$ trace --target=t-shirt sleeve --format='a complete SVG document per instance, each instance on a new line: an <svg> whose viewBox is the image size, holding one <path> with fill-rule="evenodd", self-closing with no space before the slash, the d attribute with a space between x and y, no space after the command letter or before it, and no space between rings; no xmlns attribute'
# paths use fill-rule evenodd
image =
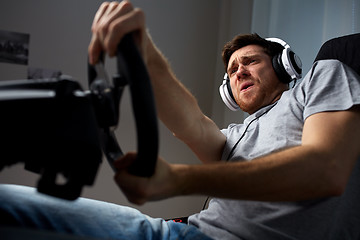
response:
<svg viewBox="0 0 360 240"><path fill-rule="evenodd" d="M337 60L322 60L315 62L312 68L303 80L304 84L302 84L301 91L304 95L303 100L304 107L303 118L305 119L311 115L319 112L332 111L337 111L346 110L355 105L360 104L360 77L349 67Z"/></svg>

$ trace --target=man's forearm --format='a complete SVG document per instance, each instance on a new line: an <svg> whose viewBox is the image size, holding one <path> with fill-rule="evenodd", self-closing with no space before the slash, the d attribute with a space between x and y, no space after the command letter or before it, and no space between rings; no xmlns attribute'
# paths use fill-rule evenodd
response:
<svg viewBox="0 0 360 240"><path fill-rule="evenodd" d="M187 144L202 162L209 162L220 161L221 155L226 139L214 122L203 114L195 98L176 77L166 59L153 43L149 43L147 50L147 65L153 86L159 117L175 136Z"/></svg>
<svg viewBox="0 0 360 240"><path fill-rule="evenodd" d="M250 161L223 163L200 166L175 166L175 172L178 177L176 188L183 190L178 194L201 194L226 198L275 201L294 201L340 195L345 189L356 162L360 155L359 143L360 139L360 107L356 106L347 111L323 112L312 115L305 120L301 145L284 149ZM181 172L176 169L182 167Z"/></svg>
<svg viewBox="0 0 360 240"><path fill-rule="evenodd" d="M190 166L180 165L173 166L178 185L179 195L187 195L198 194L216 197L234 199L265 201L297 201L337 195L342 193L342 186L338 186L337 179L334 172L329 171L328 160L320 157L312 148L298 146L257 159L251 161L223 163Z"/></svg>
<svg viewBox="0 0 360 240"><path fill-rule="evenodd" d="M147 53L148 55L148 59L147 63L148 69L153 86L156 101L157 109L160 118L169 129L176 135L181 138L186 137L188 134L187 129L192 129L194 124L196 124L203 115L194 96L184 87L180 81L178 81L167 60L154 44L149 44Z"/></svg>

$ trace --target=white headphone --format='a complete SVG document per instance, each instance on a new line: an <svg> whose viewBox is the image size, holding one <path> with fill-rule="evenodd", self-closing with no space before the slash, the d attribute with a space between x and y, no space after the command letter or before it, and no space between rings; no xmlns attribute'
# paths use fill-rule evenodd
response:
<svg viewBox="0 0 360 240"><path fill-rule="evenodd" d="M301 60L291 49L289 45L284 41L278 38L266 38L267 41L275 42L281 44L284 48L282 52L272 58L272 63L274 70L278 77L280 81L286 83L290 83L291 81L300 79L302 76L302 64ZM220 95L223 101L230 110L235 111L239 110L240 108L236 102L233 96L230 84L230 80L226 72L223 81L219 88Z"/></svg>

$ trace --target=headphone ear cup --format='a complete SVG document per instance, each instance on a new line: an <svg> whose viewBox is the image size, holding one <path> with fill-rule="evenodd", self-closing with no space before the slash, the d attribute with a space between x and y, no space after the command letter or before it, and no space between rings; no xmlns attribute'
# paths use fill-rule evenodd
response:
<svg viewBox="0 0 360 240"><path fill-rule="evenodd" d="M283 64L287 72L293 80L294 79L300 79L302 76L302 64L301 59L289 48L287 48L283 50L282 59Z"/></svg>
<svg viewBox="0 0 360 240"><path fill-rule="evenodd" d="M294 80L300 79L302 76L302 64L301 60L291 49L289 45L284 41L278 38L266 38L267 41L278 43L284 47L283 51L279 54L275 56L274 56L272 60L274 69L278 77L281 82L288 83Z"/></svg>
<svg viewBox="0 0 360 240"><path fill-rule="evenodd" d="M272 63L274 70L280 81L287 84L291 82L292 80L291 78L286 71L282 62L282 55L280 54L276 55L275 55L272 60Z"/></svg>
<svg viewBox="0 0 360 240"><path fill-rule="evenodd" d="M239 110L240 108L236 102L232 93L231 87L230 85L230 81L227 76L227 74L225 74L223 82L220 86L219 88L219 92L222 99L225 104L230 110L235 111Z"/></svg>

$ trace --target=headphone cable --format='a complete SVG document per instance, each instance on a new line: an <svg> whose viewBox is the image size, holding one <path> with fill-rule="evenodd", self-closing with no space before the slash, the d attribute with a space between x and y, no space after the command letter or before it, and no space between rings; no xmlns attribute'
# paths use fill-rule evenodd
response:
<svg viewBox="0 0 360 240"><path fill-rule="evenodd" d="M249 124L246 127L240 138L239 138L231 150L226 160L227 161L229 161L235 150L237 146L242 139L245 135L250 125L256 120L257 120L264 115L270 111L277 103L277 102L267 110L262 113L262 114L255 118L251 120Z"/></svg>
<svg viewBox="0 0 360 240"><path fill-rule="evenodd" d="M254 121L259 119L261 117L267 113L276 105L277 105L277 101L276 103L263 113L257 117L253 119L252 119L246 127L240 138L237 141L231 150L226 160L228 162L233 154L234 151L239 143L245 135L249 127ZM210 198L210 196L208 196L205 201L203 206L202 210L205 210L207 204Z"/></svg>

